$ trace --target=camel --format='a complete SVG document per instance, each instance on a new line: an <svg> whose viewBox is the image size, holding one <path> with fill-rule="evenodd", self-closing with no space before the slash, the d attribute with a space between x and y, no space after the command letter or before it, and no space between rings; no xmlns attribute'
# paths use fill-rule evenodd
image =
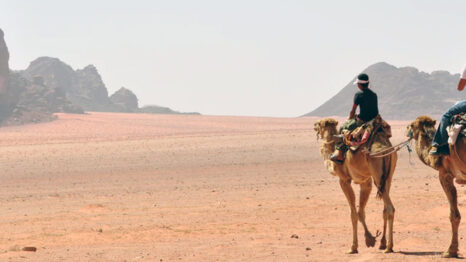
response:
<svg viewBox="0 0 466 262"><path fill-rule="evenodd" d="M365 232L365 241L367 247L374 247L378 233L375 237L370 233L365 220L365 208L371 192L373 180L378 189L377 196L384 200L383 221L383 231L379 249L383 249L385 254L393 252L393 226L395 209L389 195L392 177L396 166L397 158L396 151L381 158L373 158L368 156L368 153L361 148L354 152L348 150L346 154L346 158L343 164L339 164L334 162L329 159L335 148L335 139L334 135L337 135L337 128L338 122L331 118L325 118L315 123L314 129L317 133L317 137L323 140L321 147L321 154L324 159L324 164L330 173L338 177L340 186L350 206L352 226L352 235L353 239L352 244L347 253L352 254L358 253L358 239L357 234L358 218L361 223ZM379 152L392 146L391 145L388 136L384 131L375 132L373 142L370 148L370 152ZM360 185L359 211L356 208L355 194L351 185L351 181ZM388 223L388 236L386 239L387 225Z"/></svg>
<svg viewBox="0 0 466 262"><path fill-rule="evenodd" d="M415 149L418 156L423 163L438 171L440 183L447 197L450 208L450 219L452 230L452 237L450 245L447 251L441 255L446 258L458 257L458 230L461 218L458 208L456 188L453 181L456 178L457 183L463 183L466 178L466 137L459 137L454 146L450 145L450 156L437 156L429 155L433 138L436 131L435 125L436 121L427 116L421 116L407 126L407 136L412 137L415 141Z"/></svg>

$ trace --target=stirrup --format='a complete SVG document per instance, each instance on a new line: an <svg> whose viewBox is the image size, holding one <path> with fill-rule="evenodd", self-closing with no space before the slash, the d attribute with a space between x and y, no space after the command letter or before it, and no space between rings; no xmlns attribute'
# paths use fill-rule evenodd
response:
<svg viewBox="0 0 466 262"><path fill-rule="evenodd" d="M432 147L430 151L429 150L429 155L440 155L440 153L438 151L438 147Z"/></svg>

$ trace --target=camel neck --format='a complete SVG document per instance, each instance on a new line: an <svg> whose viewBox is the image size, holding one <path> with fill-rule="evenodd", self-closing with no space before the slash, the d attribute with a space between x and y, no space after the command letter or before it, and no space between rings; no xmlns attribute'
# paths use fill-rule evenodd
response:
<svg viewBox="0 0 466 262"><path fill-rule="evenodd" d="M424 134L419 134L419 136L417 140L416 141L416 152L421 161L425 164L434 168L435 168L434 158L430 157L429 156L429 151L430 151L432 147L431 142L432 144L432 139L428 137Z"/></svg>
<svg viewBox="0 0 466 262"><path fill-rule="evenodd" d="M335 140L334 135L336 135L336 129L328 129L330 130L326 130L323 135L323 144L321 150L322 155L324 159L324 160L328 160L335 149Z"/></svg>

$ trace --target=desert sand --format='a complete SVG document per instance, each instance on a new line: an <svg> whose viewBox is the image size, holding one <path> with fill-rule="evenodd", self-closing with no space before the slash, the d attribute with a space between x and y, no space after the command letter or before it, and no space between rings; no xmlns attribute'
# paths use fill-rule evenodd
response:
<svg viewBox="0 0 466 262"><path fill-rule="evenodd" d="M316 118L272 118L91 113L84 115L58 114L58 120L41 124L0 128L0 162L2 167L0 193L0 261L446 261L439 256L447 247L450 237L449 208L435 171L426 167L412 153L411 160L405 148L401 151L391 190L391 196L396 209L394 232L394 254L384 254L376 248L365 248L362 228L359 224L359 254L351 255L344 254L351 244L351 227L348 205L335 177L330 175L324 167L313 127ZM374 233L382 228L382 201L376 199L374 188L366 210L369 228ZM403 142L406 122L390 121L393 129L392 143ZM465 212L466 188L457 185L461 212ZM460 254L466 253L465 225L460 225ZM37 252L19 251L28 246L37 247Z"/></svg>

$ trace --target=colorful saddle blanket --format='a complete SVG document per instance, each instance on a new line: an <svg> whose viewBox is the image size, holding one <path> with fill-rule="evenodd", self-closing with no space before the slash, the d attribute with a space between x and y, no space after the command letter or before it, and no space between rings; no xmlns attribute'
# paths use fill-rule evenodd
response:
<svg viewBox="0 0 466 262"><path fill-rule="evenodd" d="M365 123L359 122L357 127L352 130L348 129L342 129L343 140L346 145L350 147L353 151L358 149L362 145L366 143L371 140L372 135L376 132L381 131L385 132L388 137L391 137L391 129L390 125L379 116L370 121Z"/></svg>
<svg viewBox="0 0 466 262"><path fill-rule="evenodd" d="M458 137L458 136L462 137L466 137L466 113L461 113L456 115L451 118L451 125L447 127L447 131L449 135L448 143L452 145L454 145L455 144Z"/></svg>

